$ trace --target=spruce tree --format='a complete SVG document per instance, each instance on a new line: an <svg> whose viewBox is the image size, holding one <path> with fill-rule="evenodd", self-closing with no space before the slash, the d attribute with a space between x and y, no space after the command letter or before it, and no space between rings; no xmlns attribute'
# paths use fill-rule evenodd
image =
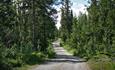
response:
<svg viewBox="0 0 115 70"><path fill-rule="evenodd" d="M60 32L61 30L60 35L61 37L64 42L65 42L68 37L69 39L70 34L72 31L71 32L72 28L72 22L73 18L72 20L73 14L71 8L71 2L68 0L63 0L63 5L61 9L62 14L61 15L61 25Z"/></svg>

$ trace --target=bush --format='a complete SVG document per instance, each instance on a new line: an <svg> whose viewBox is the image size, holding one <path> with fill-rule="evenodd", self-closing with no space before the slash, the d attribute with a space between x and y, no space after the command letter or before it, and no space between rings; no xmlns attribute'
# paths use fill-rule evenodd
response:
<svg viewBox="0 0 115 70"><path fill-rule="evenodd" d="M12 66L6 62L2 61L1 63L0 61L0 70L2 69L3 70L12 70Z"/></svg>
<svg viewBox="0 0 115 70"><path fill-rule="evenodd" d="M55 57L55 53L53 48L54 47L50 46L47 48L47 52L48 58L52 58Z"/></svg>
<svg viewBox="0 0 115 70"><path fill-rule="evenodd" d="M13 68L20 67L25 64L35 64L43 62L43 59L44 61L47 55L45 56L43 53L35 51L32 49L32 45L30 41L29 43L23 44L20 46L19 46L16 44L15 43L12 47L8 48L2 44L0 44L0 70L2 69L3 70L12 70ZM48 48L48 56L53 56L54 55L53 50L50 49L52 48Z"/></svg>
<svg viewBox="0 0 115 70"><path fill-rule="evenodd" d="M6 47L5 49L4 45L0 44L0 70L2 69L3 70L12 70L12 66L7 62L6 54L7 56Z"/></svg>
<svg viewBox="0 0 115 70"><path fill-rule="evenodd" d="M23 63L22 60L14 59L8 59L8 64L9 64L13 67L18 67L22 66Z"/></svg>
<svg viewBox="0 0 115 70"><path fill-rule="evenodd" d="M0 56L0 63L1 67L0 68L3 70L12 70L13 67L19 67L23 65L24 64L22 60L22 56L23 54L18 51L19 49L18 50L17 45L14 45L10 48L8 48L3 45L1 45L0 48L0 53L1 51Z"/></svg>
<svg viewBox="0 0 115 70"><path fill-rule="evenodd" d="M24 61L28 64L35 64L43 62L43 61L45 57L45 55L43 53L39 52L34 52L28 55L26 55L26 61Z"/></svg>

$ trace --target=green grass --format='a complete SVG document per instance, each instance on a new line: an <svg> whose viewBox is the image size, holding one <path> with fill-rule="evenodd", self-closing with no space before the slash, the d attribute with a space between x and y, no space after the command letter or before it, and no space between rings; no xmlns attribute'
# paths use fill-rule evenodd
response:
<svg viewBox="0 0 115 70"><path fill-rule="evenodd" d="M96 62L97 61L89 61L88 63L90 68L92 69L90 70L115 70L115 62L105 61L104 62L100 61Z"/></svg>
<svg viewBox="0 0 115 70"><path fill-rule="evenodd" d="M12 70L31 70L39 65L23 65L25 66L15 68Z"/></svg>
<svg viewBox="0 0 115 70"><path fill-rule="evenodd" d="M73 49L67 45L63 45L63 47L66 51L67 49L67 52L71 53L69 54L74 54L75 49Z"/></svg>

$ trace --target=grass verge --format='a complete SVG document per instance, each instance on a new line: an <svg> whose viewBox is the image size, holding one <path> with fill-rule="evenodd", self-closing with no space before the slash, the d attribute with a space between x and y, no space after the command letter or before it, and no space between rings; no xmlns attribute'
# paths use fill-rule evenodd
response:
<svg viewBox="0 0 115 70"><path fill-rule="evenodd" d="M115 70L115 61L98 61L94 60L90 60L89 59L88 64L91 70Z"/></svg>
<svg viewBox="0 0 115 70"><path fill-rule="evenodd" d="M12 70L31 70L39 65L23 65L25 66L15 68Z"/></svg>

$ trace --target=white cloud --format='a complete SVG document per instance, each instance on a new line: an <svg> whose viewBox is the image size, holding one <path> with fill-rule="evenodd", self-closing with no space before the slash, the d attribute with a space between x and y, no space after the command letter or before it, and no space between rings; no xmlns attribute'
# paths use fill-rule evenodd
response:
<svg viewBox="0 0 115 70"><path fill-rule="evenodd" d="M62 25L60 24L61 18L61 12L58 12L57 16L58 15L56 27L59 29L59 27Z"/></svg>
<svg viewBox="0 0 115 70"><path fill-rule="evenodd" d="M88 14L87 9L88 8L83 5L85 4L78 3L80 4L76 3L73 3L72 9L73 11L73 15L75 16L79 16L80 14L80 12L84 14ZM62 25L60 24L61 18L61 13L59 5L57 8L56 6L57 11L59 11L57 15L58 15L56 27L59 29L59 27Z"/></svg>
<svg viewBox="0 0 115 70"><path fill-rule="evenodd" d="M80 12L84 14L87 14L87 7L84 6L84 4L77 4L79 5L74 4L72 7L73 12L74 16L79 16L80 14Z"/></svg>

